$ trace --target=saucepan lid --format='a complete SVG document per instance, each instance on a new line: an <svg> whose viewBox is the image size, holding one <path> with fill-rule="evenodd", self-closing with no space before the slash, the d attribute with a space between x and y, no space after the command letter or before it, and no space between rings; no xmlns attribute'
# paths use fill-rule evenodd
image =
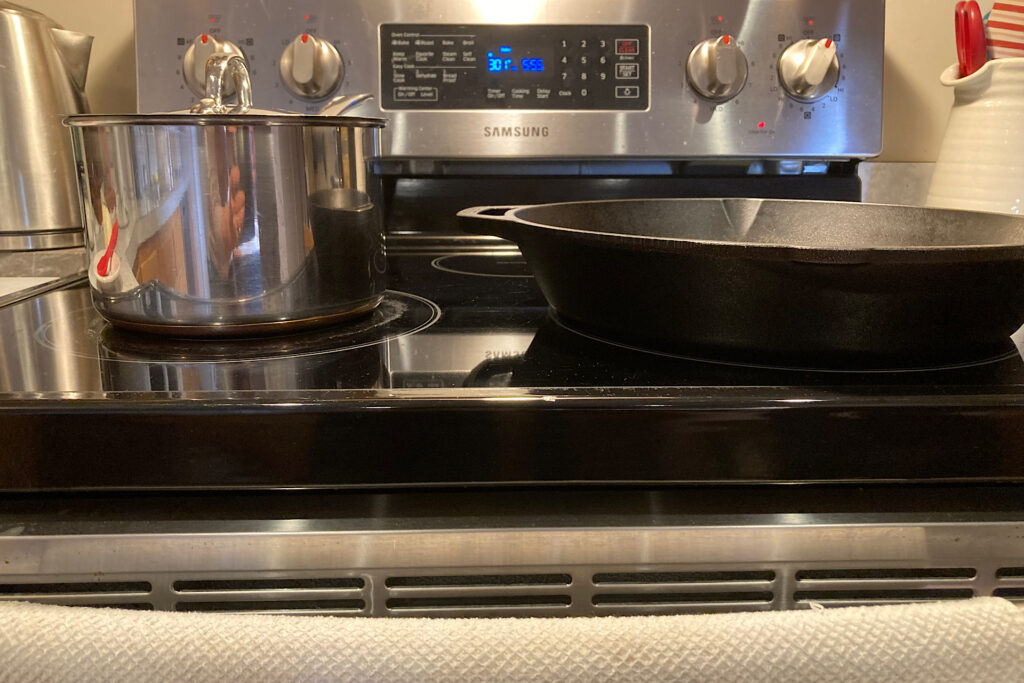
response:
<svg viewBox="0 0 1024 683"><path fill-rule="evenodd" d="M244 60L237 55L216 54L207 61L206 80L207 96L189 110L155 114L77 115L66 117L62 123L71 127L90 127L112 125L162 125L181 126L204 125L368 127L384 128L387 120L380 118L345 116L344 112L372 97L368 94L346 95L336 97L326 103L317 115L305 115L284 111L256 109L252 108L252 90L250 77ZM224 101L225 86L229 77L233 80L238 101L232 104Z"/></svg>

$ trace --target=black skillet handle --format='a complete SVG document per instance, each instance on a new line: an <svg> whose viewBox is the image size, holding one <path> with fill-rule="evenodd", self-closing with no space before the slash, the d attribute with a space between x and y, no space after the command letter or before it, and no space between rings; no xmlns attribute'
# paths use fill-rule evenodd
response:
<svg viewBox="0 0 1024 683"><path fill-rule="evenodd" d="M492 235L514 241L518 232L517 227L521 223L510 214L522 206L478 206L464 209L458 212L459 228L468 233Z"/></svg>

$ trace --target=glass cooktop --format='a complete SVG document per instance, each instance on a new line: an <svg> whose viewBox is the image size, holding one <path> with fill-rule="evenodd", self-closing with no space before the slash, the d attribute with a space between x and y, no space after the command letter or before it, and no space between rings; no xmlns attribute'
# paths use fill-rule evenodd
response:
<svg viewBox="0 0 1024 683"><path fill-rule="evenodd" d="M314 332L246 340L180 340L128 333L112 327L96 314L84 283L0 309L0 427L8 446L0 452L0 489L421 486L458 484L714 482L1024 481L1024 362L1016 352L954 367L870 372L810 371L720 363L651 353L579 333L550 312L522 257L514 250L444 251L428 245L390 253L390 288L380 308L362 319Z"/></svg>

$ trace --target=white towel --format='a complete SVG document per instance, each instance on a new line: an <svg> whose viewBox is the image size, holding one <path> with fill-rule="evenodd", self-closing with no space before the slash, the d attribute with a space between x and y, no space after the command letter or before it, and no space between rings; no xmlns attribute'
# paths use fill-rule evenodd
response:
<svg viewBox="0 0 1024 683"><path fill-rule="evenodd" d="M960 602L823 610L713 615L539 619L388 619L167 613L67 607L21 603L0 603L0 681L333 681L814 681L936 683L949 681L1005 683L1024 680L1024 617L1017 608L1002 599L984 598Z"/></svg>

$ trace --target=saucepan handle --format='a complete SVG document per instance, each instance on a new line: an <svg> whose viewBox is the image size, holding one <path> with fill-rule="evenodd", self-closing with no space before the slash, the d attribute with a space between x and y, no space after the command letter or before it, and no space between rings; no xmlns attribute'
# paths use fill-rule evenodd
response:
<svg viewBox="0 0 1024 683"><path fill-rule="evenodd" d="M508 205L504 206L482 206L467 208L458 212L460 228L468 233L493 235L514 241L517 233L516 227L520 223L510 214L523 206L515 205Z"/></svg>

